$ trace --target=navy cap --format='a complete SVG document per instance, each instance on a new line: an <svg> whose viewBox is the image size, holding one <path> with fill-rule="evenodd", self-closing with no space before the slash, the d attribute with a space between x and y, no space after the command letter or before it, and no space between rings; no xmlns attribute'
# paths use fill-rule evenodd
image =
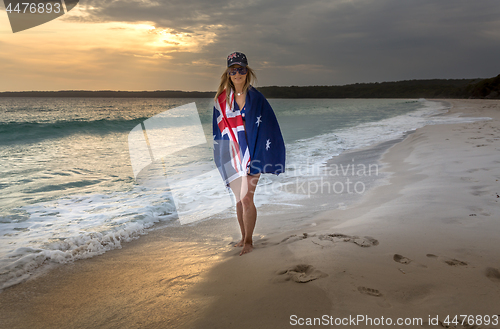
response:
<svg viewBox="0 0 500 329"><path fill-rule="evenodd" d="M248 64L247 58L246 58L245 54L244 54L240 52L232 52L227 58L227 66L229 67L236 64L241 66L246 67Z"/></svg>

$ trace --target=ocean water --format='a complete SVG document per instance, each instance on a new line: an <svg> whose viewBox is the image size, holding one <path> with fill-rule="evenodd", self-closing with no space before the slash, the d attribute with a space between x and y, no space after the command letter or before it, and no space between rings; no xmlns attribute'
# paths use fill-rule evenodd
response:
<svg viewBox="0 0 500 329"><path fill-rule="evenodd" d="M213 216L235 216L230 195L224 188L213 163L211 141L212 99L19 98L0 98L0 290L23 281L47 265L69 262L98 255L115 248L156 228L166 229L170 226L194 225ZM446 106L439 102L421 100L379 100L281 99L270 99L271 104L280 124L287 148L286 173L279 175L262 175L255 201L258 207L267 204L292 206L300 200L311 197L310 193L286 188L302 180L321 177L327 160L343 152L399 138L407 132L429 124L471 122L484 119L440 115L446 112ZM152 117L187 104L196 107L206 142L150 164L167 179L135 179L129 133ZM181 139L168 142L170 147L182 146L187 140ZM182 186L181 190L174 192L174 186Z"/></svg>

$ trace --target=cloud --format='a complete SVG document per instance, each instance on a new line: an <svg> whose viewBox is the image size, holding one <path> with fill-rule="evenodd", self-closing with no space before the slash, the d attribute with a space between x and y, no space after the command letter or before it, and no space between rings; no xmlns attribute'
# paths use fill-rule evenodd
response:
<svg viewBox="0 0 500 329"><path fill-rule="evenodd" d="M246 51L251 64L260 69L265 67L269 71L263 75L266 82L278 84L306 84L310 83L327 84L419 78L448 78L490 76L498 74L500 66L493 61L494 54L500 53L499 32L500 4L495 0L474 1L388 0L314 0L310 1L284 0L273 1L185 0L153 1L92 1L85 2L89 15L87 19L91 21L151 22L157 29L168 29L173 33L182 33L197 41L207 34L211 35L210 41L202 42L188 53L174 50L172 56L173 63L182 64L196 63L202 60L223 65L225 56L233 50ZM303 66L302 70L288 69ZM297 79L300 75L304 83Z"/></svg>
<svg viewBox="0 0 500 329"><path fill-rule="evenodd" d="M67 23L76 22L95 27L95 44L91 45L86 37L86 49L107 48L98 61L113 64L113 57L119 55L120 62L115 61L116 70L119 63L126 63L128 69L157 71L159 76L149 77L154 81L175 81L155 89L213 90L219 75L225 67L225 56L235 50L247 53L250 64L257 72L259 85L327 85L366 82L432 78L468 78L496 76L500 71L500 63L497 59L500 49L500 2L496 0L311 0L250 0L246 1L226 0L119 0L86 0L60 20ZM209 83L210 77L214 78L215 83Z"/></svg>

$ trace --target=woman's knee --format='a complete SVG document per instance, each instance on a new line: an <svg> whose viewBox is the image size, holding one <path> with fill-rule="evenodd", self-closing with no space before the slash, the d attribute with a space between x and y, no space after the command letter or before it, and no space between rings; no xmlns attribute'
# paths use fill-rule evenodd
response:
<svg viewBox="0 0 500 329"><path fill-rule="evenodd" d="M245 210L245 208L254 207L253 193L247 193L241 200L242 205Z"/></svg>

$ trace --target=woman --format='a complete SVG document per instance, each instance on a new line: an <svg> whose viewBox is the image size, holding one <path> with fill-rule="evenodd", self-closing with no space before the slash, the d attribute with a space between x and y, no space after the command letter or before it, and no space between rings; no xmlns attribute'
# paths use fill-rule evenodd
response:
<svg viewBox="0 0 500 329"><path fill-rule="evenodd" d="M246 56L239 52L234 52L227 57L227 68L221 77L221 81L216 95L213 118L214 152L214 159L221 175L226 184L232 191L236 199L236 210L242 238L235 246L243 248L240 255L251 252L253 248L252 236L255 226L257 213L253 197L261 173L269 173L278 174L285 171L285 148L283 138L273 110L264 96L251 85L255 79L255 74L248 64Z"/></svg>

